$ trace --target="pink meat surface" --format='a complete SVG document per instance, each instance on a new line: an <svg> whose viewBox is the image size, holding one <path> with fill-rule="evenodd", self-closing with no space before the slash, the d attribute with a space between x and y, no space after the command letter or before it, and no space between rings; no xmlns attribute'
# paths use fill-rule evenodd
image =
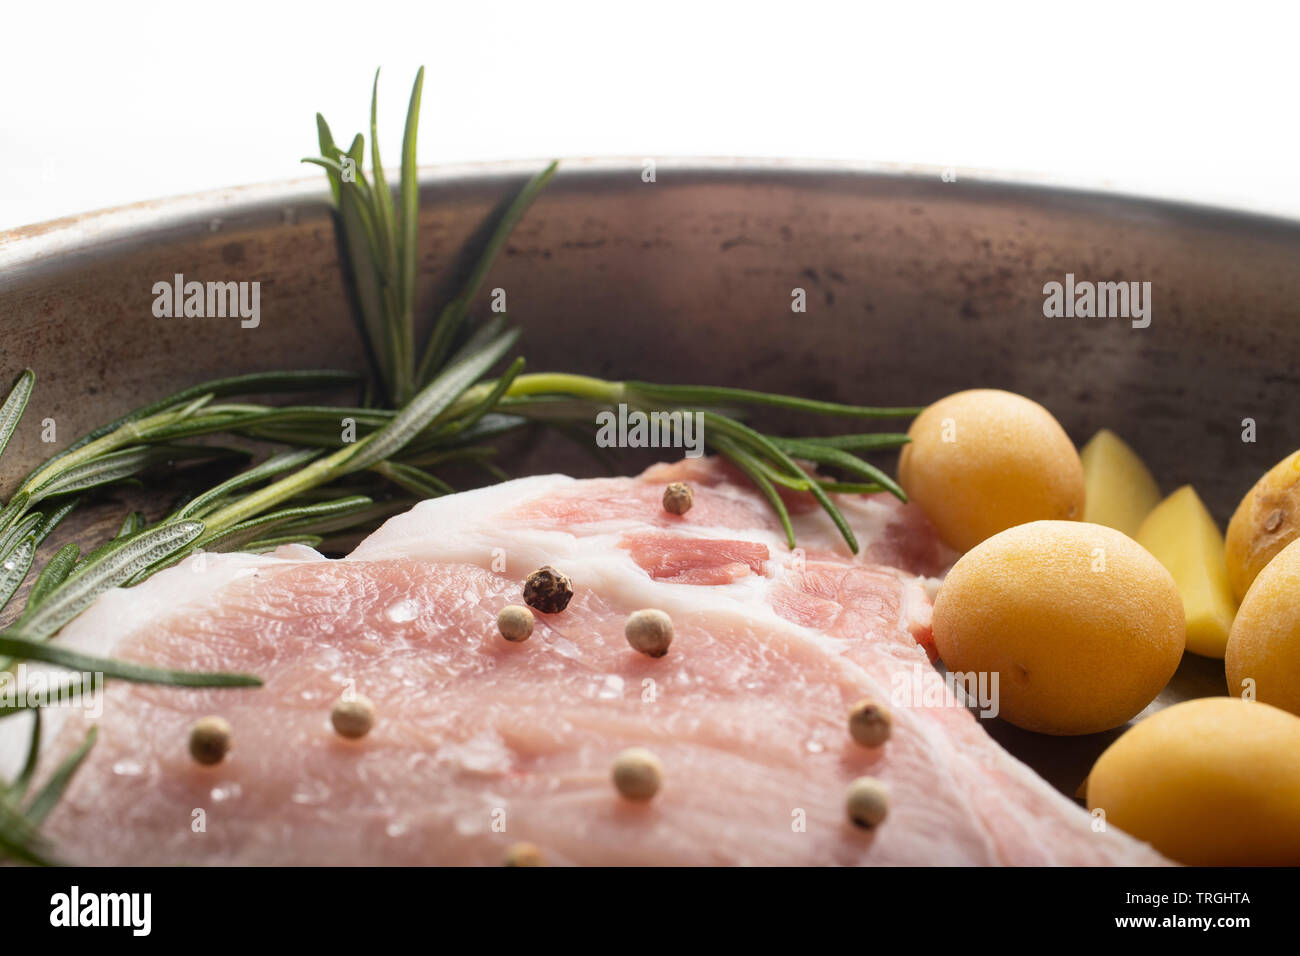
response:
<svg viewBox="0 0 1300 956"><path fill-rule="evenodd" d="M753 489L716 461L689 461L653 467L640 477L582 481L547 475L424 503L389 522L342 561L290 546L270 556L198 555L133 589L106 594L58 638L68 646L166 666L255 672L266 680L261 689L196 691L110 682L104 693L99 741L45 829L71 862L102 864L498 864L511 842L532 841L552 864L1145 864L1164 862L1153 850L1115 830L1094 833L1089 816L999 747L952 696L931 694L928 580L952 561L917 510L885 496L844 498L842 504L864 547L853 558L823 512L794 501L801 550L789 551L774 516ZM577 593L564 613L540 616L531 640L510 645L494 629L498 609L521 601L523 578L544 563L570 574ZM644 805L621 800L609 781L613 758L628 746L650 747L667 770L661 794ZM631 651L622 633L626 616L643 606L672 615L676 635L669 655L655 661ZM843 802L849 782L865 773L879 778L892 794L890 816L874 833L846 823ZM846 712L864 695L890 703L895 723L891 740L880 750L862 749L846 733ZM206 714L222 714L234 728L234 751L217 767L198 767L187 754L188 727ZM361 741L342 740L328 726L331 703L351 688L375 701L378 723ZM66 708L42 758L46 772L81 740L90 717ZM670 479L693 483L696 506L684 517L665 513L658 499ZM17 756L20 718L0 724L0 756Z"/></svg>

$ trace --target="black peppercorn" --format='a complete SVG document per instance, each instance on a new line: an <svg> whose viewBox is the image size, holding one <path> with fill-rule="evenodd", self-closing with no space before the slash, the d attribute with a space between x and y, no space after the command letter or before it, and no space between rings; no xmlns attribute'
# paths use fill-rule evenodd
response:
<svg viewBox="0 0 1300 956"><path fill-rule="evenodd" d="M556 613L564 611L574 594L572 582L568 577L550 566L543 566L529 575L525 583L523 594L525 603L544 613Z"/></svg>

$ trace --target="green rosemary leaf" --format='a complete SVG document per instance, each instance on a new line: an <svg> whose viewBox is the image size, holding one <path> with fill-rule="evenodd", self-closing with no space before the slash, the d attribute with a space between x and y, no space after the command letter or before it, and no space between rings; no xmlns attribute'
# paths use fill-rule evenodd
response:
<svg viewBox="0 0 1300 956"><path fill-rule="evenodd" d="M854 406L736 388L701 386L665 385L630 381L625 383L630 399L642 402L691 405L730 404L769 406L809 412L824 415L858 417L912 417L924 410L919 407L901 407L897 408Z"/></svg>
<svg viewBox="0 0 1300 956"><path fill-rule="evenodd" d="M364 161L365 145L364 135L360 134L356 134L347 151L347 155L354 160L359 179L361 178L362 172L362 165Z"/></svg>
<svg viewBox="0 0 1300 956"><path fill-rule="evenodd" d="M289 544L302 544L315 549L324 539L318 535L303 534L301 535L287 535L278 537L261 539L249 542L242 550L249 553L259 554L273 551L277 548Z"/></svg>
<svg viewBox="0 0 1300 956"><path fill-rule="evenodd" d="M190 459L205 459L249 456L246 451L215 446L190 446L159 444L141 446L108 453L72 467L48 480L32 492L31 503L36 503L46 498L86 490L90 488L112 483L133 475L155 464Z"/></svg>
<svg viewBox="0 0 1300 956"><path fill-rule="evenodd" d="M122 430L99 439L95 445L84 448L74 455L77 465L114 451L137 447L141 444L151 445L227 431L257 417L257 413L231 411L222 406L205 409L200 415L182 419L175 413L163 413L159 416L124 426ZM72 467L65 462L64 469Z"/></svg>
<svg viewBox="0 0 1300 956"><path fill-rule="evenodd" d="M316 118L319 148L322 157L337 162L340 152L334 141L329 126L322 114L318 112ZM340 180L332 174L329 178L332 195L337 204L339 197Z"/></svg>
<svg viewBox="0 0 1300 956"><path fill-rule="evenodd" d="M440 459L424 460L425 456L437 456L443 452L490 441L532 424L529 419L522 416L492 412L485 415L476 423L452 439L437 437L437 429L427 429L415 437L400 453L401 459L407 463L422 466L434 464ZM480 444L476 447L488 447Z"/></svg>
<svg viewBox="0 0 1300 956"><path fill-rule="evenodd" d="M324 450L341 448L351 443L344 440L338 428L327 428L319 426L295 426L279 424L273 424L263 427L257 426L239 430L243 436L265 441L301 446L305 449L315 449L318 453ZM359 434L365 434L359 430Z"/></svg>
<svg viewBox="0 0 1300 956"><path fill-rule="evenodd" d="M351 418L360 426L379 429L390 421L395 413L388 409L344 406L285 406L260 410L258 417L259 422L300 426L324 425L338 432L344 418Z"/></svg>
<svg viewBox="0 0 1300 956"><path fill-rule="evenodd" d="M360 204L365 213L365 221L368 225L368 236L373 240L372 190L362 171L353 163L351 154L346 154L352 169L347 169L341 159L323 157L303 157L300 162L315 165L325 170L332 184L338 183L341 190L345 188L355 188L360 194Z"/></svg>
<svg viewBox="0 0 1300 956"><path fill-rule="evenodd" d="M883 486L902 501L907 502L907 497L901 486L880 469L873 465L842 449L826 446L816 442L793 439L780 439L773 442L790 455L822 464L830 465L869 479Z"/></svg>
<svg viewBox="0 0 1300 956"><path fill-rule="evenodd" d="M859 546L854 533L838 507L831 500L819 482L805 475L801 480L777 471L760 460L756 460L756 465L770 481L792 490L810 493L831 518L853 554L859 553Z"/></svg>
<svg viewBox="0 0 1300 956"><path fill-rule="evenodd" d="M4 795L0 793L0 858L7 857L15 861L40 866L50 865L51 860L48 855L48 848L37 832L35 828L26 818Z"/></svg>
<svg viewBox="0 0 1300 956"><path fill-rule="evenodd" d="M386 326L383 295L384 280L380 270L383 260L376 232L379 227L373 221L373 214L365 203L356 184L344 183L341 190L338 209L346 252L356 294L362 329L380 382L387 383L392 381L394 359Z"/></svg>
<svg viewBox="0 0 1300 956"><path fill-rule="evenodd" d="M415 371L413 318L416 289L418 227L419 223L419 188L417 162L417 139L424 70L420 66L413 85L409 103L403 139L400 182L401 196L400 236L399 240L401 309L395 320L398 324L405 385L402 394L403 402L409 398L414 386Z"/></svg>
<svg viewBox="0 0 1300 956"><path fill-rule="evenodd" d="M0 409L0 455L3 453L25 410L33 390L35 382L35 373L28 368L19 375Z"/></svg>
<svg viewBox="0 0 1300 956"><path fill-rule="evenodd" d="M356 134L346 154L351 161L353 175L351 185L355 186L361 200L360 204L369 226L369 235L375 251L376 265L380 274L384 275L384 264L379 262L378 241L373 209L374 203L373 191L364 173L365 140L363 134ZM371 383L367 379L367 387Z"/></svg>
<svg viewBox="0 0 1300 956"><path fill-rule="evenodd" d="M465 355L452 363L401 410L385 428L355 445L342 470L343 474L365 469L396 454L434 419L493 366L514 344L519 334L518 330L511 330L501 334L493 341L472 354Z"/></svg>
<svg viewBox="0 0 1300 956"><path fill-rule="evenodd" d="M29 572L35 556L36 544L34 535L28 535L0 558L0 608L5 607L24 580Z"/></svg>
<svg viewBox="0 0 1300 956"><path fill-rule="evenodd" d="M380 72L377 68L372 87L370 126L373 191L372 207L375 234L378 242L379 258L386 281L383 290L384 311L380 331L386 336L390 361L389 377L385 381L394 405L404 404L411 394L412 358L402 350L400 291L401 285L397 228L391 188L382 164L377 129L377 92Z"/></svg>
<svg viewBox="0 0 1300 956"><path fill-rule="evenodd" d="M9 789L10 793L20 798L26 795L36 770L39 761L42 730L42 720L40 707L32 708L32 729L29 741L28 752L22 770Z"/></svg>
<svg viewBox="0 0 1300 956"><path fill-rule="evenodd" d="M516 226L533 202L553 177L558 167L558 161L553 161L546 169L531 178L512 202L491 235L462 290L440 311L416 377L417 382L426 383L441 366L458 334L466 314L496 258Z"/></svg>
<svg viewBox="0 0 1300 956"><path fill-rule="evenodd" d="M80 553L80 547L75 543L68 543L63 546L46 564L34 582L28 596L24 616L28 616L48 598L51 593L66 579L73 569Z"/></svg>
<svg viewBox="0 0 1300 956"><path fill-rule="evenodd" d="M4 509L0 511L0 532L8 529L25 515L30 495L26 492L20 491L15 495Z"/></svg>
<svg viewBox="0 0 1300 956"><path fill-rule="evenodd" d="M389 461L381 461L370 468L421 499L426 499L454 493L454 488L435 476L410 465Z"/></svg>
<svg viewBox="0 0 1300 956"><path fill-rule="evenodd" d="M764 472L759 462L737 443L714 435L711 441L719 451L732 461L752 482L777 513L787 538L788 547L792 549L796 547L796 539L789 513L782 499Z"/></svg>
<svg viewBox="0 0 1300 956"><path fill-rule="evenodd" d="M326 390L357 384L360 379L355 371L325 369L321 370L287 370L252 373L208 381L177 392L161 400L142 407L93 431L64 451L70 451L106 434L131 421L137 421L163 411L186 406L196 399L209 393L218 398L231 395Z"/></svg>
<svg viewBox="0 0 1300 956"><path fill-rule="evenodd" d="M101 593L128 581L138 572L186 548L204 532L204 523L197 521L178 521L139 533L86 562L74 571L24 624L24 634L43 640L54 634L91 604Z"/></svg>
<svg viewBox="0 0 1300 956"><path fill-rule="evenodd" d="M826 481L818 480L817 484L824 490L830 493L841 494L875 494L886 490L882 484L868 482L863 483Z"/></svg>
<svg viewBox="0 0 1300 956"><path fill-rule="evenodd" d="M196 398L209 393L218 397L236 394L256 394L265 392L308 391L331 389L357 384L361 378L354 371L324 370L260 372L209 381L180 391L161 400L141 407L84 435L69 446L44 461L25 477L20 486L25 486L51 465L127 424L147 418L167 410L185 406Z"/></svg>
<svg viewBox="0 0 1300 956"><path fill-rule="evenodd" d="M453 354L446 364L448 368L459 364L476 354L502 334L506 328L506 315L495 314L480 324ZM488 390L492 387L490 383L480 383L480 389Z"/></svg>
<svg viewBox="0 0 1300 956"><path fill-rule="evenodd" d="M52 642L13 635L12 629L0 633L0 653L14 659L39 661L82 673L98 674L131 682L190 687L257 687L262 685L260 678L250 674L170 670L121 660L99 657L68 649Z"/></svg>
<svg viewBox="0 0 1300 956"><path fill-rule="evenodd" d="M98 733L98 727L92 727L77 750L62 762L42 788L27 806L25 815L35 826L39 827L56 805L76 772L96 742Z"/></svg>
<svg viewBox="0 0 1300 956"><path fill-rule="evenodd" d="M58 506L45 517L35 532L37 545L42 544L57 527L81 502L81 498L75 498Z"/></svg>
<svg viewBox="0 0 1300 956"><path fill-rule="evenodd" d="M905 433L864 433L829 436L823 436L803 438L786 438L772 437L775 443L783 447L785 442L796 441L803 443L812 443L853 452L881 450L890 450L902 447L910 442L910 436Z"/></svg>
<svg viewBox="0 0 1300 956"><path fill-rule="evenodd" d="M474 425L457 436L459 444L491 440L529 425L528 419L523 416L493 412L485 415Z"/></svg>
<svg viewBox="0 0 1300 956"><path fill-rule="evenodd" d="M206 393L195 398L174 411L175 416L177 421L183 421L193 416L201 409L211 404L215 397L214 393Z"/></svg>
<svg viewBox="0 0 1300 956"><path fill-rule="evenodd" d="M285 471L303 465L319 456L319 449L299 449L280 453L269 458L260 464L238 474L192 499L173 516L178 519L201 517L210 509L233 492Z"/></svg>
<svg viewBox="0 0 1300 956"><path fill-rule="evenodd" d="M823 489L809 476L780 448L770 439L742 424L715 413L703 412L705 424L715 429L720 429L735 441L749 447L775 462L782 470L764 468L764 473L770 479L793 489L810 492L836 525L853 554L858 553L859 547L856 537L845 518ZM822 449L850 457L847 453L832 449ZM754 463L761 467L761 459Z"/></svg>
<svg viewBox="0 0 1300 956"><path fill-rule="evenodd" d="M43 521L42 513L33 513L25 516L19 521L10 530L0 537L0 555L4 554L17 544L21 539L34 534L36 530Z"/></svg>
<svg viewBox="0 0 1300 956"><path fill-rule="evenodd" d="M343 437L343 421L351 418L361 437L391 421L394 413L383 409L290 406L276 409L266 409L228 426L230 431L249 437L281 441L293 445L309 445L317 447L340 447L346 443Z"/></svg>
<svg viewBox="0 0 1300 956"><path fill-rule="evenodd" d="M780 448L768 438L750 427L720 414L706 411L701 413L705 425L711 429L719 430L740 443L781 466L787 476L803 482L808 480L806 473Z"/></svg>
<svg viewBox="0 0 1300 956"><path fill-rule="evenodd" d="M839 509L816 481L809 481L808 490L829 515L848 544L851 551L855 555L859 553L860 548L853 530Z"/></svg>
<svg viewBox="0 0 1300 956"><path fill-rule="evenodd" d="M755 455L755 459L763 469L765 474L773 484L793 491L806 492L809 481L808 477L798 478L772 468L770 464Z"/></svg>
<svg viewBox="0 0 1300 956"><path fill-rule="evenodd" d="M102 557L122 546L124 540L115 536L107 539L81 557L74 568L74 571L87 566L97 561Z"/></svg>
<svg viewBox="0 0 1300 956"><path fill-rule="evenodd" d="M500 450L495 447L487 445L468 445L470 446L440 447L430 449L409 457L404 457L400 460L404 464L424 468L437 465L466 461L478 463L498 455Z"/></svg>
<svg viewBox="0 0 1300 956"><path fill-rule="evenodd" d="M377 94L380 71L378 68L373 79L370 120L371 172L374 185L374 206L376 229L380 242L380 249L388 266L386 270L388 275L395 276L398 271L394 268L396 247L394 241L396 234L394 223L395 219L391 192L381 159L377 128Z"/></svg>
<svg viewBox="0 0 1300 956"><path fill-rule="evenodd" d="M492 389L479 405L452 421L434 430L433 437L438 440L451 439L460 436L496 407L511 385L523 370L526 363L524 357L520 356L515 358L511 364L497 380Z"/></svg>
<svg viewBox="0 0 1300 956"><path fill-rule="evenodd" d="M300 159L301 163L316 165L326 171L336 200L338 199L338 187L345 169L339 158L322 155L314 157L304 157ZM319 120L321 114L317 114Z"/></svg>
<svg viewBox="0 0 1300 956"><path fill-rule="evenodd" d="M293 523L296 530L302 529L316 519L328 519L364 510L373 504L373 500L365 496L357 495L314 504L283 509L238 523L223 531L200 539L198 544L211 551L226 551L237 550L250 541L266 536L267 531Z"/></svg>
<svg viewBox="0 0 1300 956"><path fill-rule="evenodd" d="M338 516L325 519L315 518L302 524L291 522L281 527L282 531L308 531L314 535L325 536L359 527L369 527L393 515L408 510L418 502L414 499L404 497L376 503L366 508Z"/></svg>
<svg viewBox="0 0 1300 956"><path fill-rule="evenodd" d="M146 526L147 522L142 512L136 511L130 513L126 516L112 540L117 541L130 536L141 530Z"/></svg>

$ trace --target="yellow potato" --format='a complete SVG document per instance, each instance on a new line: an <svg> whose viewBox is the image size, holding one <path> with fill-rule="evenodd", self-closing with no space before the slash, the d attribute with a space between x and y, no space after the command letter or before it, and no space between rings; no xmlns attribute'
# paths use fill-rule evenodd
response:
<svg viewBox="0 0 1300 956"><path fill-rule="evenodd" d="M1229 523L1226 536L1226 557L1230 582L1236 599L1240 602L1256 577L1269 561L1300 535L1300 450L1280 462L1267 472L1241 501Z"/></svg>
<svg viewBox="0 0 1300 956"><path fill-rule="evenodd" d="M1180 591L1186 617L1186 647L1191 653L1223 659L1236 608L1228 581L1223 539L1212 517L1192 487L1184 485L1158 505L1143 522L1136 539L1170 571Z"/></svg>
<svg viewBox="0 0 1300 956"><path fill-rule="evenodd" d="M966 551L992 535L1013 526L1040 519L1082 519L1084 511L1084 473L1076 450L1063 429L1045 408L1027 398L1005 391L984 389L959 392L930 405L914 421L908 432L912 442L904 447L899 461L899 481L909 496L928 514L942 540L957 551Z"/></svg>
<svg viewBox="0 0 1300 956"><path fill-rule="evenodd" d="M1085 445L1080 454L1085 480L1086 496L1083 520L1112 527L1132 537L1136 536L1142 521L1160 500L1158 486L1147 467L1131 448L1111 430L1102 429Z"/></svg>
<svg viewBox="0 0 1300 956"><path fill-rule="evenodd" d="M1266 704L1221 697L1186 701L1151 715L1126 732L1100 756L1087 780L1088 809L1104 811L1106 823L1150 843L1172 860L1191 865L1300 865L1300 763L1293 758L1300 750L1300 719Z"/></svg>
<svg viewBox="0 0 1300 956"><path fill-rule="evenodd" d="M1256 699L1300 715L1300 540L1287 546L1260 573L1241 605L1229 636L1225 663L1229 693L1235 695L1251 692Z"/></svg>
<svg viewBox="0 0 1300 956"><path fill-rule="evenodd" d="M950 672L985 674L997 674L999 715L1021 728L1048 734L1073 735L1100 732L1124 724L1154 699L1176 670L1184 648L1184 614L1178 591L1168 571L1132 539L1110 528L1085 522L1037 521L1000 532L962 557L945 578L933 608L933 633L940 656Z"/></svg>

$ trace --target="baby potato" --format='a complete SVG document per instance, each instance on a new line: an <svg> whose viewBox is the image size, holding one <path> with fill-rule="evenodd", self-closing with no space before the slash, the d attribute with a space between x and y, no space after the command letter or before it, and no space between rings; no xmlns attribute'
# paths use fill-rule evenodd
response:
<svg viewBox="0 0 1300 956"><path fill-rule="evenodd" d="M1160 493L1156 482L1147 467L1132 449L1112 431L1103 428L1084 446L1080 454L1085 479L1085 506L1083 520L1111 527L1135 538L1143 520L1160 501Z"/></svg>
<svg viewBox="0 0 1300 956"><path fill-rule="evenodd" d="M996 675L1000 716L1023 729L1054 735L1090 734L1120 726L1143 709L1165 686L1176 669L1184 649L1184 613L1178 590L1168 571L1136 542L1116 530L1085 522L1037 521L1011 528L988 539L960 559L943 582L933 609L933 635L940 656L950 672Z"/></svg>
<svg viewBox="0 0 1300 956"><path fill-rule="evenodd" d="M1259 574L1242 603L1232 627L1227 645L1225 665L1230 695L1241 695L1247 688L1243 682L1251 680L1255 699L1300 716L1300 599L1300 540L1285 547Z"/></svg>
<svg viewBox="0 0 1300 956"><path fill-rule="evenodd" d="M1191 653L1223 659L1236 608L1228 580L1223 539L1212 517L1191 485L1178 489L1155 508L1142 523L1136 539L1170 571L1180 592L1186 617L1186 647Z"/></svg>
<svg viewBox="0 0 1300 956"><path fill-rule="evenodd" d="M1104 811L1106 823L1147 842L1173 860L1190 865L1300 865L1300 764L1289 757L1300 751L1300 719L1266 704L1225 697L1189 700L1160 711L1139 722L1108 747L1096 762L1087 782L1088 809Z"/></svg>
<svg viewBox="0 0 1300 956"><path fill-rule="evenodd" d="M1260 571L1285 547L1300 536L1300 450L1284 459L1268 471L1244 497L1229 522L1226 537L1226 556L1229 578L1235 599L1240 602Z"/></svg>
<svg viewBox="0 0 1300 956"><path fill-rule="evenodd" d="M994 534L1013 526L1040 519L1082 519L1085 499L1083 470L1078 454L1062 427L1042 405L1022 396L1001 390L979 389L956 393L931 404L913 421L899 464L899 481L911 499L921 506L946 544L958 551L967 551Z"/></svg>

